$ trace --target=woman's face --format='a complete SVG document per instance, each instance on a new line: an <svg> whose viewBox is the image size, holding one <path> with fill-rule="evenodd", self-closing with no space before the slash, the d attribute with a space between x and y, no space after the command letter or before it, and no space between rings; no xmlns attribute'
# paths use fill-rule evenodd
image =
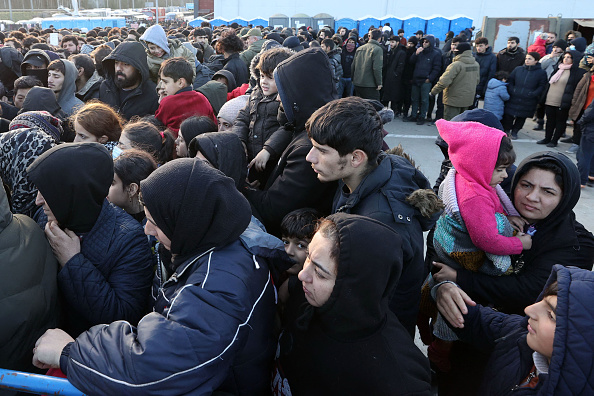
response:
<svg viewBox="0 0 594 396"><path fill-rule="evenodd" d="M336 279L337 265L336 260L330 257L329 253L332 249L333 245L333 241L318 232L314 236L309 245L309 252L303 268L298 275L298 279L302 281L303 288L306 298L310 305L316 307L320 307L327 302L333 290Z"/></svg>
<svg viewBox="0 0 594 396"><path fill-rule="evenodd" d="M149 211L145 205L144 209L147 221L144 228L144 231L146 235L154 236L167 250L171 251L171 242L170 240L157 225Z"/></svg>
<svg viewBox="0 0 594 396"><path fill-rule="evenodd" d="M573 59L571 55L572 54L566 53L563 57L563 64L570 65L573 63Z"/></svg>
<svg viewBox="0 0 594 396"><path fill-rule="evenodd" d="M522 217L531 222L535 222L545 219L559 204L563 195L562 189L555 180L555 174L551 171L535 168L534 167L520 178L514 190L514 205Z"/></svg>
<svg viewBox="0 0 594 396"><path fill-rule="evenodd" d="M575 34L572 33L567 36L567 41L568 43L574 39L575 39Z"/></svg>
<svg viewBox="0 0 594 396"><path fill-rule="evenodd" d="M535 59L530 55L526 55L525 60L525 65L528 66L532 66L536 64L537 63Z"/></svg>
<svg viewBox="0 0 594 396"><path fill-rule="evenodd" d="M131 142L126 133L122 132L118 143L118 147L122 150L128 150L133 148L132 142Z"/></svg>
<svg viewBox="0 0 594 396"><path fill-rule="evenodd" d="M80 142L98 142L98 138L96 136L89 132L85 129L75 120L73 124L74 128L76 134L74 140L75 143ZM106 142L102 142L100 143L104 143Z"/></svg>
<svg viewBox="0 0 594 396"><path fill-rule="evenodd" d="M556 326L556 318L557 296L553 295L546 297L538 303L529 306L525 308L525 313L529 318L527 328L528 328L527 343L530 348L546 357L550 360L553 353L553 345Z"/></svg>
<svg viewBox="0 0 594 396"><path fill-rule="evenodd" d="M177 157L182 158L184 158L188 156L187 144L186 143L180 130L177 138L175 141L176 147L176 151Z"/></svg>

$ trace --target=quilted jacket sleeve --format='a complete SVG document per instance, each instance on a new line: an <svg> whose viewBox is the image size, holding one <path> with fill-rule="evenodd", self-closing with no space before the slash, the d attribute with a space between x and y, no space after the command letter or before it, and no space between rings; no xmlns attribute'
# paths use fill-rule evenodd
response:
<svg viewBox="0 0 594 396"><path fill-rule="evenodd" d="M143 234L135 233L129 237L122 236L118 241L117 245L110 247L111 251L116 252L113 256L110 270L102 271L80 252L68 261L58 274L58 283L61 291L72 308L87 321L93 324L108 323L117 320L126 320L136 323L145 312L152 278L152 259L147 239Z"/></svg>
<svg viewBox="0 0 594 396"><path fill-rule="evenodd" d="M250 96L250 100L248 100L244 108L240 110L234 122L232 130L233 133L237 134L241 141L245 144L247 144L250 130L249 131L250 117L250 107L252 102Z"/></svg>

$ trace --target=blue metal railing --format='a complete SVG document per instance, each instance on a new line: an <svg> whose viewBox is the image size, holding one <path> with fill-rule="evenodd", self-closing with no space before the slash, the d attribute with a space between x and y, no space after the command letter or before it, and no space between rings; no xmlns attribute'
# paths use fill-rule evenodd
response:
<svg viewBox="0 0 594 396"><path fill-rule="evenodd" d="M0 369L0 389L6 388L34 394L58 395L73 396L84 396L84 394L71 384L67 379L10 370Z"/></svg>

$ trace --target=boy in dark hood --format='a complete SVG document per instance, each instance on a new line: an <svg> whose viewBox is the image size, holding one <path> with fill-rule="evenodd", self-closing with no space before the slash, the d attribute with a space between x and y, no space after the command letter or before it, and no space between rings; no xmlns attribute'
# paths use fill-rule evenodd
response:
<svg viewBox="0 0 594 396"><path fill-rule="evenodd" d="M284 216L293 210L304 207L312 207L324 214L329 213L332 196L336 187L334 183L322 184L304 157L312 147L305 130L305 124L310 115L316 110L334 99L336 92L328 57L321 49L310 48L295 54L278 65L274 71L274 77L281 102L279 113L280 124L293 131L292 139L283 153L262 191L247 189L243 191L250 202L255 216L261 219L269 232L274 235L280 235L280 224ZM294 81L300 81L299 85L294 84ZM316 69L316 74L310 71Z"/></svg>
<svg viewBox="0 0 594 396"><path fill-rule="evenodd" d="M146 54L143 45L138 42L124 42L116 47L111 54L104 58L102 63L105 74L105 78L100 87L99 99L114 108L127 119L136 116L153 115L158 107L158 98L155 84L150 80Z"/></svg>

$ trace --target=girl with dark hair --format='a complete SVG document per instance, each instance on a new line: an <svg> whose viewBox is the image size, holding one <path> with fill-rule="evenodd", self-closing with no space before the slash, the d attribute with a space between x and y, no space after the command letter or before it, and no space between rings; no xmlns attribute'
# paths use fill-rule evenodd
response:
<svg viewBox="0 0 594 396"><path fill-rule="evenodd" d="M161 132L151 123L144 121L130 122L123 128L118 144L119 148L124 151L129 149L134 148L147 152L153 156L159 165L161 165L172 160L175 147L175 140L169 131Z"/></svg>
<svg viewBox="0 0 594 396"><path fill-rule="evenodd" d="M90 101L76 111L71 118L73 128L76 134L73 142L97 142L102 144L111 152L119 140L122 129L123 121L116 111L108 105L98 101Z"/></svg>
<svg viewBox="0 0 594 396"><path fill-rule="evenodd" d="M145 216L139 196L140 190L140 182L148 177L153 171L157 169L157 164L151 155L147 152L135 149L130 149L125 151L114 160L114 174L112 183L109 190L108 199L111 203L123 209L137 220L142 222Z"/></svg>
<svg viewBox="0 0 594 396"><path fill-rule="evenodd" d="M188 118L181 123L179 133L177 139L175 140L177 157L189 157L188 146L192 139L201 134L211 132L217 132L218 127L213 121L211 117L205 116L193 116Z"/></svg>

